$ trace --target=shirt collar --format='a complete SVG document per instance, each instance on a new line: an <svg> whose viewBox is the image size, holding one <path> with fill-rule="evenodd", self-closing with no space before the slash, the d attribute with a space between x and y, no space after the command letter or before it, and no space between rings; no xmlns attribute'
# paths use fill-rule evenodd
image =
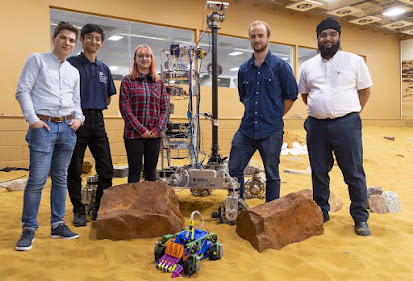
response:
<svg viewBox="0 0 413 281"><path fill-rule="evenodd" d="M50 54L53 60L59 62L57 63L62 64L66 61L65 59L62 63L60 60L53 52L48 53Z"/></svg>
<svg viewBox="0 0 413 281"><path fill-rule="evenodd" d="M324 59L321 55L320 53L320 55L322 62L326 62L333 61L336 56L337 58L340 54L341 50L338 50L334 55L334 56L329 59L330 60Z"/></svg>
<svg viewBox="0 0 413 281"><path fill-rule="evenodd" d="M271 60L271 55L272 55L269 49L268 52L268 53L263 63L267 64L268 65L270 64ZM254 61L254 54L253 54L250 59L249 62L250 67L255 66Z"/></svg>
<svg viewBox="0 0 413 281"><path fill-rule="evenodd" d="M101 62L97 59L97 55L94 62L89 61L89 59L85 56L83 52L81 52L79 56L81 60L85 63L95 63L99 65L100 63Z"/></svg>

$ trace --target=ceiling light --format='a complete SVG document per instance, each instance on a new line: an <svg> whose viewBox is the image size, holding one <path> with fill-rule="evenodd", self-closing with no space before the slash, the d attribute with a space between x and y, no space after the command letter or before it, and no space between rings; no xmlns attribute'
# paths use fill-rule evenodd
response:
<svg viewBox="0 0 413 281"><path fill-rule="evenodd" d="M233 68L231 68L230 71L233 72L237 71L240 69L237 67Z"/></svg>
<svg viewBox="0 0 413 281"><path fill-rule="evenodd" d="M117 66L111 66L108 68L112 71L114 71L118 70L119 67ZM109 39L108 38L108 40L109 40Z"/></svg>
<svg viewBox="0 0 413 281"><path fill-rule="evenodd" d="M144 38L156 40L165 41L168 39L162 38L154 37L142 35L135 34L131 34L121 33L121 35L135 37Z"/></svg>
<svg viewBox="0 0 413 281"><path fill-rule="evenodd" d="M123 36L115 35L112 36L107 39L111 41L118 41L123 38L125 38Z"/></svg>
<svg viewBox="0 0 413 281"><path fill-rule="evenodd" d="M386 16L391 17L400 15L406 12L407 11L403 8L399 7L395 7L390 9L385 12L383 12L383 15Z"/></svg>
<svg viewBox="0 0 413 281"><path fill-rule="evenodd" d="M231 56L235 56L243 54L243 52L237 51L230 53L227 55Z"/></svg>

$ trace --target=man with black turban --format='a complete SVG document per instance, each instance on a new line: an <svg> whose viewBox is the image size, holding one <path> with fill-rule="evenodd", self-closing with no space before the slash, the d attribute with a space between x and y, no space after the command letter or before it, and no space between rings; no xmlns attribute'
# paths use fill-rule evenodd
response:
<svg viewBox="0 0 413 281"><path fill-rule="evenodd" d="M319 54L305 62L301 67L299 85L299 91L307 108L308 117L305 122L304 126L307 132L307 144L312 172L313 198L322 210L325 223L330 219L328 213L330 209L328 201L330 193L329 181L330 183L329 173L334 164L333 151L348 188L351 200L350 213L355 223L355 231L357 235L370 236L370 230L367 224L368 217L367 204L367 192L363 161L362 137L360 113L370 96L371 78L366 64L360 56L340 50L341 24L333 17L329 17L319 23L316 30L318 41Z"/></svg>

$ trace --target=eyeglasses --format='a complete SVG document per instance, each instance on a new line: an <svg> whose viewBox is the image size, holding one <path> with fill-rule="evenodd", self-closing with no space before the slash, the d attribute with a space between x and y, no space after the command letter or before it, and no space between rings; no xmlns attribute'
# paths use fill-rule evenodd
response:
<svg viewBox="0 0 413 281"><path fill-rule="evenodd" d="M99 36L95 37L92 35L88 34L87 33L84 37L86 41L93 41L93 40L97 42L98 43L102 42L102 38Z"/></svg>
<svg viewBox="0 0 413 281"><path fill-rule="evenodd" d="M135 56L139 59L143 59L144 58L149 59L153 56L149 54L138 54Z"/></svg>
<svg viewBox="0 0 413 281"><path fill-rule="evenodd" d="M328 32L330 33L324 32L320 33L319 36L319 37L323 39L327 38L327 36L330 36L330 38L334 38L338 36L338 32L334 32L334 31L332 32Z"/></svg>

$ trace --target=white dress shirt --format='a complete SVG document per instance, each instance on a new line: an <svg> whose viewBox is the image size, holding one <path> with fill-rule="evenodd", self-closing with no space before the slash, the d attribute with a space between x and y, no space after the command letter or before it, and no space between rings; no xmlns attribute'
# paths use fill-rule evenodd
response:
<svg viewBox="0 0 413 281"><path fill-rule="evenodd" d="M307 114L317 119L336 118L344 116L352 112L360 112L361 108L358 91L373 86L372 81L366 64L360 56L350 53L342 51L338 51L330 60L326 60L319 54L305 62L301 68L299 82L299 92L302 94L308 94L307 99Z"/></svg>
<svg viewBox="0 0 413 281"><path fill-rule="evenodd" d="M24 66L17 86L17 90L15 95L21 107L24 117L30 125L40 120L36 115L39 114L57 117L73 115L75 119L80 119L83 123L84 119L81 108L80 95L80 76L78 70L65 60L62 64L59 58L52 53L35 53L29 56Z"/></svg>

